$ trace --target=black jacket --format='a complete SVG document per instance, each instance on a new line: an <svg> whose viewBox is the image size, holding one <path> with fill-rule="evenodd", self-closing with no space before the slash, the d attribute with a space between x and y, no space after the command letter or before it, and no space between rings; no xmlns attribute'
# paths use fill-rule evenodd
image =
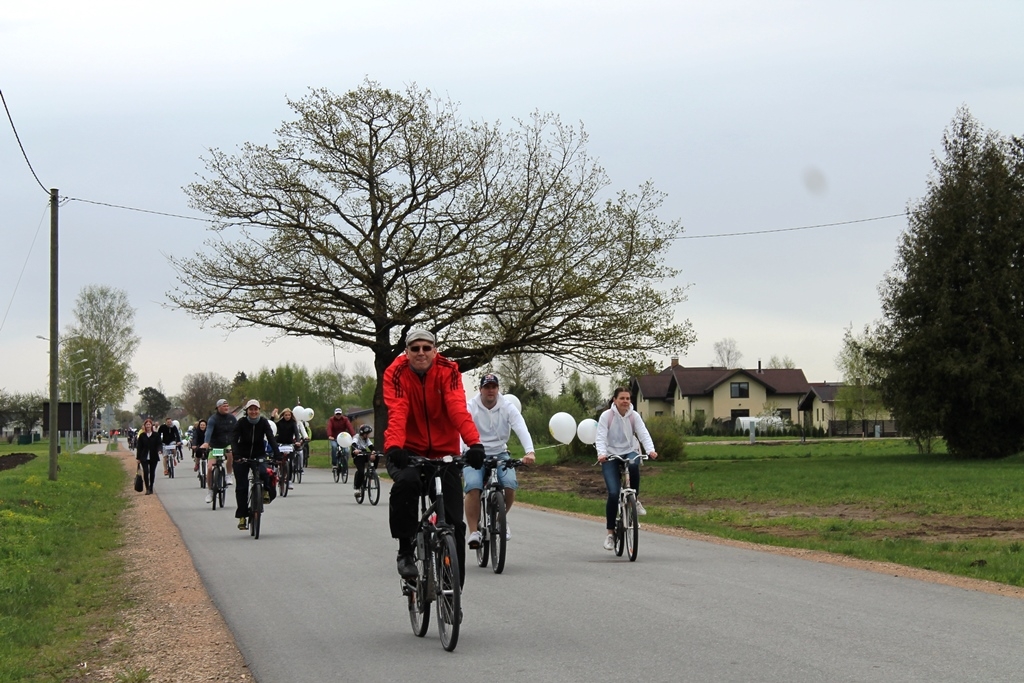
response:
<svg viewBox="0 0 1024 683"><path fill-rule="evenodd" d="M136 451L137 449L137 460L142 461L150 460L155 461L159 461L162 451L162 444L160 436L157 432L153 432L152 435L147 435L145 431L141 431L137 438Z"/></svg>
<svg viewBox="0 0 1024 683"><path fill-rule="evenodd" d="M225 448L233 444L232 443L238 420L232 413L222 414L216 412L207 419L207 433L210 437L206 439L212 449Z"/></svg>
<svg viewBox="0 0 1024 683"><path fill-rule="evenodd" d="M261 416L256 424L251 424L247 418L238 419L232 442L234 459L253 459L266 457L266 443L270 443L274 456L280 458L280 453L269 420Z"/></svg>
<svg viewBox="0 0 1024 683"><path fill-rule="evenodd" d="M157 431L159 434L164 445L171 445L182 441L179 429L173 425L162 424Z"/></svg>
<svg viewBox="0 0 1024 683"><path fill-rule="evenodd" d="M294 417L290 420L286 420L282 419L276 422L277 430L277 434L276 439L278 444L285 445L293 445L299 438L298 424Z"/></svg>

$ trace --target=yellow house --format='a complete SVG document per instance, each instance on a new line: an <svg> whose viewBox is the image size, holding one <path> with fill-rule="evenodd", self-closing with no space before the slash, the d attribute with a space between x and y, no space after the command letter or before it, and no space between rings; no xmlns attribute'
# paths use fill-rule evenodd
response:
<svg viewBox="0 0 1024 683"><path fill-rule="evenodd" d="M758 369L729 369L722 367L684 367L673 357L670 366L657 374L632 378L631 385L635 408L645 419L658 416L670 416L711 424L713 420L732 423L736 418L757 416L770 408L785 420L796 423L802 420L801 401L812 389L801 369L762 369L759 362Z"/></svg>

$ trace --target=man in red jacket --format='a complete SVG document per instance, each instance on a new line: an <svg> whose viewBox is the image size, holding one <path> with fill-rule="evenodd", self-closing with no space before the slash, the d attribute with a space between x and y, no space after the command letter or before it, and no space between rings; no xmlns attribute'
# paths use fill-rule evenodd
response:
<svg viewBox="0 0 1024 683"><path fill-rule="evenodd" d="M336 440L337 436L344 432L354 436L355 432L349 418L345 416L342 408L339 407L334 409L334 414L327 422L327 434L330 444L331 454L332 470L339 465L339 460L343 460L347 469L347 450L341 449Z"/></svg>
<svg viewBox="0 0 1024 683"><path fill-rule="evenodd" d="M467 408L466 397L457 363L437 353L434 335L428 330L415 328L406 335L406 352L395 360L384 373L383 395L388 412L388 423L384 435L384 446L387 457L387 470L393 481L390 495L389 518L392 536L399 541L397 562L398 572L403 578L414 579L417 574L413 551L413 540L418 527L418 501L421 488L420 474L417 468L407 467L409 454L432 458L460 454L460 438L470 447L464 461L476 469L483 465L484 451L477 429ZM464 582L466 525L463 520L463 496L460 473L452 467L441 481L445 516L455 527L461 578Z"/></svg>

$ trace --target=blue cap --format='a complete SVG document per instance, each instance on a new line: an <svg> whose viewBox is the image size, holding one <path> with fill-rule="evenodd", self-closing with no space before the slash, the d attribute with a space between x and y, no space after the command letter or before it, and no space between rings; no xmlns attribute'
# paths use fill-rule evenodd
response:
<svg viewBox="0 0 1024 683"><path fill-rule="evenodd" d="M483 376L480 381L480 387L490 384L499 385L499 381L497 375L492 373L490 373Z"/></svg>

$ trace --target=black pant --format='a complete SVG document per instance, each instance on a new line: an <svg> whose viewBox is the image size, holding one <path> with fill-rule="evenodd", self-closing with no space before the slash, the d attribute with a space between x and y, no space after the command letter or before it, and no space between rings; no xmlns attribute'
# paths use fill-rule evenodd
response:
<svg viewBox="0 0 1024 683"><path fill-rule="evenodd" d="M232 466L235 482L236 518L248 518L250 514L249 503L249 472L256 466L265 491L269 493L272 501L276 496L276 492L271 485L270 478L267 472L266 462L259 462L252 460L241 460L235 459Z"/></svg>
<svg viewBox="0 0 1024 683"><path fill-rule="evenodd" d="M354 480L354 489L358 490L363 484L363 480L366 466L368 459L368 454L361 451L353 451L353 462L356 469Z"/></svg>
<svg viewBox="0 0 1024 683"><path fill-rule="evenodd" d="M387 470L393 481L389 502L389 518L392 537L400 540L400 550L404 538L408 543L416 534L419 527L419 509L418 504L420 493L424 485L429 486L433 500L433 475L421 476L421 469L414 467L396 468L388 461ZM442 491L444 514L447 522L454 525L461 582L465 582L466 526L464 519L464 498L461 474L457 466L444 469L442 476Z"/></svg>
<svg viewBox="0 0 1024 683"><path fill-rule="evenodd" d="M142 467L142 471L146 491L152 492L156 470L159 463L159 459L152 459L150 460L143 460L139 461Z"/></svg>

